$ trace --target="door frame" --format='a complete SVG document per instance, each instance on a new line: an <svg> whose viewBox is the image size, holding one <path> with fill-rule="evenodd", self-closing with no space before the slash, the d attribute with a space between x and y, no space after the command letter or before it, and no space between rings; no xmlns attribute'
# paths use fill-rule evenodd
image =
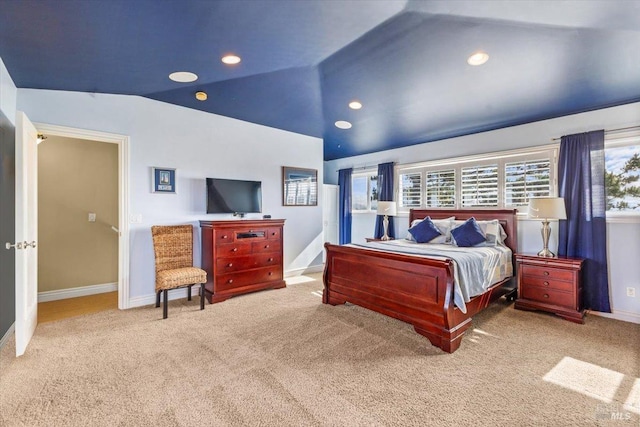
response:
<svg viewBox="0 0 640 427"><path fill-rule="evenodd" d="M118 144L118 207L119 211L118 218L119 241L118 246L118 309L130 309L129 296L129 182L129 144L130 140L129 136L104 132L33 122L36 129L45 135L75 138L108 143Z"/></svg>

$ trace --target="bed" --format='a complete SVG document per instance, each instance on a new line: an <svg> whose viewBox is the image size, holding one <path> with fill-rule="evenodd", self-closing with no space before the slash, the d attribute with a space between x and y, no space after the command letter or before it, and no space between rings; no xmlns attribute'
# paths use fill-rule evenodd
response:
<svg viewBox="0 0 640 427"><path fill-rule="evenodd" d="M412 324L416 332L428 338L431 343L448 353L452 353L459 348L464 333L471 325L471 317L502 296L514 300L516 291L516 284L513 274L491 285L479 295L471 297L461 310L454 301L456 287L454 283L454 261L450 259L435 259L403 253L398 253L352 245L335 245L327 243L324 276L323 304L338 305L348 302ZM474 217L477 221L497 219L507 234L503 244L511 250L512 272L515 265L514 258L517 251L517 229L516 210L414 210L410 210L409 225L428 216L433 220L453 217L457 220L465 220Z"/></svg>

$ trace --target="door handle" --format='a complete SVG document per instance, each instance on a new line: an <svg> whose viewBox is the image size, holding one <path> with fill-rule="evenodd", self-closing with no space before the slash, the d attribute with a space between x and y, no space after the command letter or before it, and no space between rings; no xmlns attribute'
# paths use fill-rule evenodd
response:
<svg viewBox="0 0 640 427"><path fill-rule="evenodd" d="M23 244L22 242L18 242L15 244L11 244L10 242L6 242L5 244L5 248L8 250L12 249L10 248L14 248L17 250L23 249Z"/></svg>
<svg viewBox="0 0 640 427"><path fill-rule="evenodd" d="M36 248L36 242L35 240L30 243L26 241L23 242L23 248L25 249L29 247Z"/></svg>

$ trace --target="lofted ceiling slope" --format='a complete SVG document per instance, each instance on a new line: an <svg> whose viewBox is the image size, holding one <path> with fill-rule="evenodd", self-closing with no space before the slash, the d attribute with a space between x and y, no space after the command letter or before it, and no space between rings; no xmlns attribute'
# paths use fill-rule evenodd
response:
<svg viewBox="0 0 640 427"><path fill-rule="evenodd" d="M0 54L17 87L136 95L324 139L324 160L335 159L546 119L640 100L640 0L590 1L542 1L270 0L135 0L68 0L32 1L0 0ZM199 75L194 83L176 83L167 77L174 71L188 71ZM478 50L490 54L489 62L476 68L467 64L467 57ZM228 52L239 55L243 62L231 67L219 61ZM339 129L333 124L340 119L352 122L352 129ZM364 104L361 110L349 110L348 103L355 98ZM195 100L197 90L208 93L207 101Z"/></svg>

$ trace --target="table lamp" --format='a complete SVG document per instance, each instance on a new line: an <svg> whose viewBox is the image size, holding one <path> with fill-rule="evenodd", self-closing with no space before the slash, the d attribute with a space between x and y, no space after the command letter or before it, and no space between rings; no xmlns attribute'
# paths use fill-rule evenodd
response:
<svg viewBox="0 0 640 427"><path fill-rule="evenodd" d="M538 198L531 198L529 201L529 218L543 218L541 232L543 243L543 248L537 255L541 257L547 257L554 258L556 255L548 249L549 238L551 230L549 223L549 219L566 219L566 210L563 198L553 197L542 197Z"/></svg>
<svg viewBox="0 0 640 427"><path fill-rule="evenodd" d="M393 201L378 201L377 210L377 215L384 215L383 222L384 234L381 238L381 240L390 240L390 237L388 235L388 227L389 223L388 216L394 216L397 214L396 207L396 203Z"/></svg>

